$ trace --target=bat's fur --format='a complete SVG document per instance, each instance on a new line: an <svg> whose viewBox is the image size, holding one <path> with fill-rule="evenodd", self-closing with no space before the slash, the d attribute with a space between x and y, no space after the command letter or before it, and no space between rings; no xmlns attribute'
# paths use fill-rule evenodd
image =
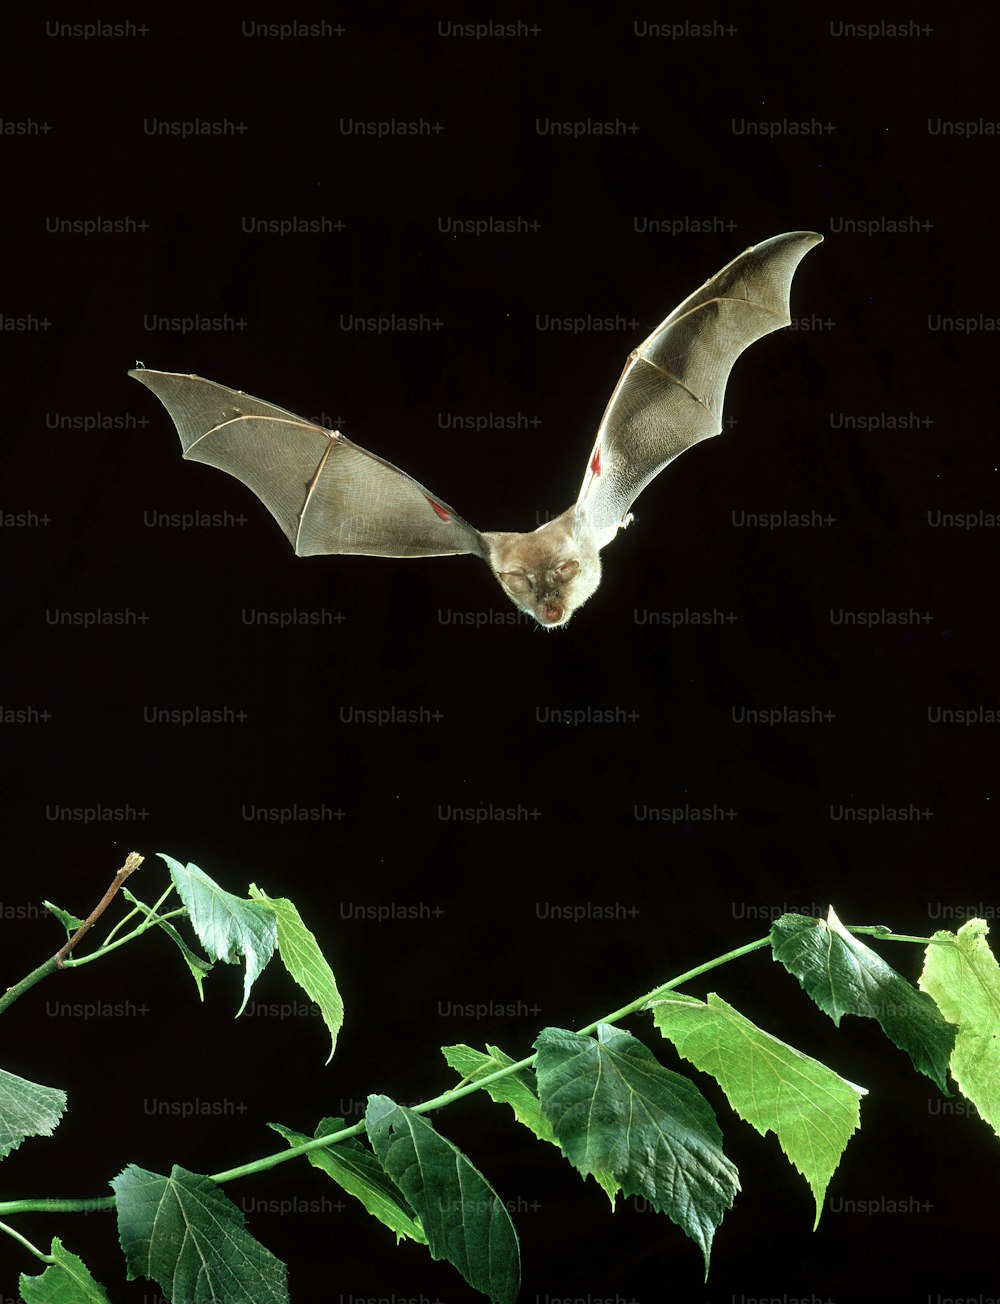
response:
<svg viewBox="0 0 1000 1304"><path fill-rule="evenodd" d="M551 629L565 625L573 614L598 588L601 575L600 555L595 536L583 508L576 506L530 533L483 532L488 549L488 562L496 578L515 605L533 616L543 627Z"/></svg>

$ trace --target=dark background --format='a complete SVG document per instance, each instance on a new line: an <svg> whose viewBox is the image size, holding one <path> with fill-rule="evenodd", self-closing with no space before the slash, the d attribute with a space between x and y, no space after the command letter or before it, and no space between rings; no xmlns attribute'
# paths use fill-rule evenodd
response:
<svg viewBox="0 0 1000 1304"><path fill-rule="evenodd" d="M852 35L837 16L759 10L659 17L707 26L653 36L645 10L522 18L518 35L456 35L457 14L297 10L319 35L247 35L276 15L218 16L207 7L91 38L59 32L60 15L28 19L7 41L3 135L4 562L2 982L13 983L61 942L41 898L86 915L129 849L149 857L132 886L151 902L166 883L158 849L198 864L233 892L251 883L296 902L337 971L348 1015L332 1065L318 1019L232 1016L240 996L236 968L212 975L203 1006L168 940L155 937L35 989L4 1017L3 1068L69 1090L69 1112L52 1140L29 1140L3 1165L5 1195L98 1195L126 1163L213 1173L276 1149L269 1119L310 1131L322 1114L357 1114L370 1090L412 1104L450 1084L438 1045L495 1042L520 1057L543 1026L577 1027L698 963L762 935L785 908L924 935L996 909L995 663L996 355L994 20L940 10L926 27ZM718 1233L708 1288L698 1252L667 1219L606 1198L479 1096L434 1117L509 1200L522 1236L523 1299L801 1297L843 1301L999 1294L994 1229L999 1151L989 1128L940 1096L873 1027L848 1018L838 1033L764 950L689 989L718 992L775 1033L871 1089L817 1233L807 1185L700 1074L745 1188ZM236 480L181 460L173 424L128 367L197 372L328 423L409 471L481 529L531 529L573 501L601 412L627 354L680 300L750 243L796 228L824 232L793 283L794 328L757 343L734 370L726 434L692 451L641 496L635 525L606 551L604 587L562 632L546 633L518 619L475 559L295 558L265 509ZM292 1300L473 1297L456 1273L378 1226L311 1169L291 1164L227 1188L261 1241L289 1262ZM111 1215L17 1218L37 1244L58 1233L120 1300L157 1299L152 1282L126 1284ZM199 1100L235 1111L230 1117L162 1118L155 1103ZM3 1238L3 1299L36 1263ZM275 962L253 992L265 1004L299 999ZM124 1017L75 1018L62 1002L126 1002ZM221 712L219 724L155 724L157 709ZM352 318L423 318L422 330L359 331ZM422 709L418 723L369 724L351 713ZM847 1200L903 1201L910 1213L848 1214ZM554 332L546 319L591 315L613 328ZM356 908L421 906L416 919L366 920ZM885 957L916 979L921 949L894 944ZM684 1067L643 1020L630 1021L668 1067ZM451 222L514 223L513 233L457 234ZM799 713L804 722L746 724L751 710ZM973 711L974 724L939 723L939 707ZM355 122L397 125L384 137L357 133ZM778 513L775 529L745 524L749 513ZM611 918L553 919L553 905ZM278 235L260 222L317 227ZM254 808L296 809L282 823Z"/></svg>

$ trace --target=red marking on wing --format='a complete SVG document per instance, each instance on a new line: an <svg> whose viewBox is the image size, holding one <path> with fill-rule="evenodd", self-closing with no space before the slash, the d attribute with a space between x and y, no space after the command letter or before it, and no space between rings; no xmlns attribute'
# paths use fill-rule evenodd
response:
<svg viewBox="0 0 1000 1304"><path fill-rule="evenodd" d="M428 498L427 500L434 511L443 522L450 522L452 518L448 512L439 504L433 500Z"/></svg>
<svg viewBox="0 0 1000 1304"><path fill-rule="evenodd" d="M596 477L601 475L601 449L599 444L595 449L590 468L594 476Z"/></svg>

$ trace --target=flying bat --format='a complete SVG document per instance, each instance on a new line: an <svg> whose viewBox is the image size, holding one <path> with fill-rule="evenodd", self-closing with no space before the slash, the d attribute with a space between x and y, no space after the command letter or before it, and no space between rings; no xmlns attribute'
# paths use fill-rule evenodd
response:
<svg viewBox="0 0 1000 1304"><path fill-rule="evenodd" d="M483 558L510 599L547 629L563 626L600 585L600 552L632 518L630 509L638 496L666 465L693 445L720 432L725 387L736 359L753 341L790 323L789 294L794 270L807 251L823 239L817 232L792 232L752 245L679 305L629 357L603 415L575 505L532 532L480 532L407 473L334 431L314 424L289 411L197 376L154 371L138 366L128 373L160 398L178 429L185 457L223 469L247 485L271 511L299 556L349 553L393 557L471 554Z"/></svg>

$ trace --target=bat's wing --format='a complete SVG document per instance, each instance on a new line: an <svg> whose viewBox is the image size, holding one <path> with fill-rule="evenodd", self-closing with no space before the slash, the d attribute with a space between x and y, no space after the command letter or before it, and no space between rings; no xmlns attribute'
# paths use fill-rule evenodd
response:
<svg viewBox="0 0 1000 1304"><path fill-rule="evenodd" d="M735 360L748 346L766 334L789 324L789 286L800 259L823 237L810 231L783 234L747 249L675 309L631 356L605 411L579 496L602 548L613 538L635 498L670 461L700 440L719 434L726 383Z"/></svg>
<svg viewBox="0 0 1000 1304"><path fill-rule="evenodd" d="M177 427L186 459L207 463L236 477L249 487L269 509L300 556L335 553L407 557L470 553L486 558L486 547L480 534L446 504L397 467L333 432L276 406L193 375L160 372L139 367L129 372L161 400Z"/></svg>

